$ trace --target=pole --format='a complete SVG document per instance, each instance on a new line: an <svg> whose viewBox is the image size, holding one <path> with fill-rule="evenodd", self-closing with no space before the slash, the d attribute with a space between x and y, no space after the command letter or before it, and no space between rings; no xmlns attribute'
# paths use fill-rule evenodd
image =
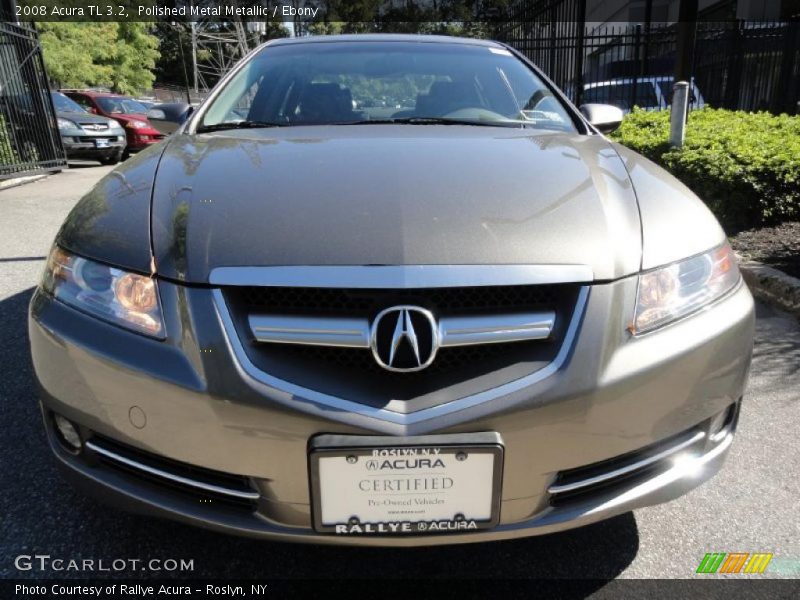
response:
<svg viewBox="0 0 800 600"><path fill-rule="evenodd" d="M677 34L676 57L674 76L674 81L690 81L692 76L693 59L697 24L698 0L680 0L679 15L679 21L677 25Z"/></svg>
<svg viewBox="0 0 800 600"><path fill-rule="evenodd" d="M189 89L189 85L184 52L183 45L183 25L179 23L178 27L182 28L178 30L179 40L179 45L181 56L182 69L183 71L185 88L187 103L191 105L191 99Z"/></svg>
<svg viewBox="0 0 800 600"><path fill-rule="evenodd" d="M674 84L670 118L670 146L679 148L683 146L685 135L689 93L689 83L685 81L679 81Z"/></svg>
<svg viewBox="0 0 800 600"><path fill-rule="evenodd" d="M196 22L192 20L191 27L192 60L193 72L193 85L195 94L199 93L198 92L198 81L197 48L197 39Z"/></svg>
<svg viewBox="0 0 800 600"><path fill-rule="evenodd" d="M689 84L692 80L693 62L697 23L698 0L680 0L677 36L673 94L670 121L671 126L670 139L670 144L675 147L681 147L684 141L688 112Z"/></svg>

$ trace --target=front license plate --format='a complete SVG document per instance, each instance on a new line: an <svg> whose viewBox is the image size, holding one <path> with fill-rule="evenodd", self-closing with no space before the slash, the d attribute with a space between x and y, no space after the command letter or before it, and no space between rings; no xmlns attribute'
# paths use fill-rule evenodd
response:
<svg viewBox="0 0 800 600"><path fill-rule="evenodd" d="M499 521L499 498L502 474L503 448L498 433L448 436L421 436L413 438L392 438L349 436L320 436L314 439L309 457L315 530L322 532L344 535L384 535L454 533L494 527Z"/></svg>
<svg viewBox="0 0 800 600"><path fill-rule="evenodd" d="M106 148L110 145L109 144L108 140L104 140L98 139L99 140L95 140L96 147L99 148Z"/></svg>

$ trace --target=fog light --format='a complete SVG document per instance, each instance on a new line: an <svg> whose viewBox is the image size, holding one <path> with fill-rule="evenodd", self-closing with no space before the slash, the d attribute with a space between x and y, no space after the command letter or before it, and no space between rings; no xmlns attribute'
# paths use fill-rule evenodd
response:
<svg viewBox="0 0 800 600"><path fill-rule="evenodd" d="M82 441L75 426L68 420L62 416L54 413L54 420L56 427L60 434L63 441L74 450L79 451L82 447Z"/></svg>
<svg viewBox="0 0 800 600"><path fill-rule="evenodd" d="M724 438L727 435L732 418L735 405L732 404L712 418L709 427L709 437L712 442L717 442Z"/></svg>

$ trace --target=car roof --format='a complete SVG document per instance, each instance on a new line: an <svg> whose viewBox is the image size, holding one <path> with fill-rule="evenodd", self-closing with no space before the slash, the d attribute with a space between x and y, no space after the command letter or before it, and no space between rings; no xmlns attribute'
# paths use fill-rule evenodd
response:
<svg viewBox="0 0 800 600"><path fill-rule="evenodd" d="M73 89L63 89L58 91L65 94L70 93L78 93L86 96L93 97L106 97L129 98L121 94L117 94L109 92L105 92L89 90Z"/></svg>
<svg viewBox="0 0 800 600"><path fill-rule="evenodd" d="M277 38L266 43L272 46L314 43L350 42L390 42L425 43L456 44L500 48L505 47L498 42L482 39L437 35L407 34L343 34L337 35L309 36L290 38Z"/></svg>

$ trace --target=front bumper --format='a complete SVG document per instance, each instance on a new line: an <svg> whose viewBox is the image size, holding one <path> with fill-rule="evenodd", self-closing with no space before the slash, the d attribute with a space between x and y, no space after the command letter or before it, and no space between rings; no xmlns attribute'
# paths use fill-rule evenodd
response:
<svg viewBox="0 0 800 600"><path fill-rule="evenodd" d="M134 130L126 129L127 135L128 152L137 152L162 141L165 137L164 135L156 130L147 130L143 131L139 130Z"/></svg>
<svg viewBox="0 0 800 600"><path fill-rule="evenodd" d="M160 287L169 337L165 342L151 340L95 320L37 292L31 303L30 333L32 352L51 444L63 470L77 484L126 507L232 533L290 541L405 546L482 541L548 533L594 522L635 508L673 499L713 476L721 466L733 438L735 419L712 441L707 430L713 417L732 406L736 415L746 382L752 348L753 300L744 285L705 311L641 338L631 338L624 328L636 294L634 278L592 287L571 354L560 370L531 386L486 403L403 426L384 424L281 395L249 380L232 352L209 289L187 288L163 282ZM489 531L410 537L349 537L317 534L312 528L307 461L308 440L320 433L408 435L462 433L494 430L503 438L505 458L499 526ZM49 417L52 410L81 425L85 437L98 436L152 455L222 473L246 476L259 494L251 511L176 492L174 488L112 467L89 451L75 457L58 440ZM672 455L652 470L560 503L549 493L560 474L626 455L687 433L705 433L689 454Z"/></svg>
<svg viewBox="0 0 800 600"><path fill-rule="evenodd" d="M123 132L115 136L116 140L113 141L109 140L106 146L98 147L94 139L95 137L105 139L111 137L111 134L95 135L83 133L77 133L73 135L66 135L62 136L62 142L68 158L86 158L90 159L103 158L107 158L117 154L121 155L127 144L126 137Z"/></svg>

